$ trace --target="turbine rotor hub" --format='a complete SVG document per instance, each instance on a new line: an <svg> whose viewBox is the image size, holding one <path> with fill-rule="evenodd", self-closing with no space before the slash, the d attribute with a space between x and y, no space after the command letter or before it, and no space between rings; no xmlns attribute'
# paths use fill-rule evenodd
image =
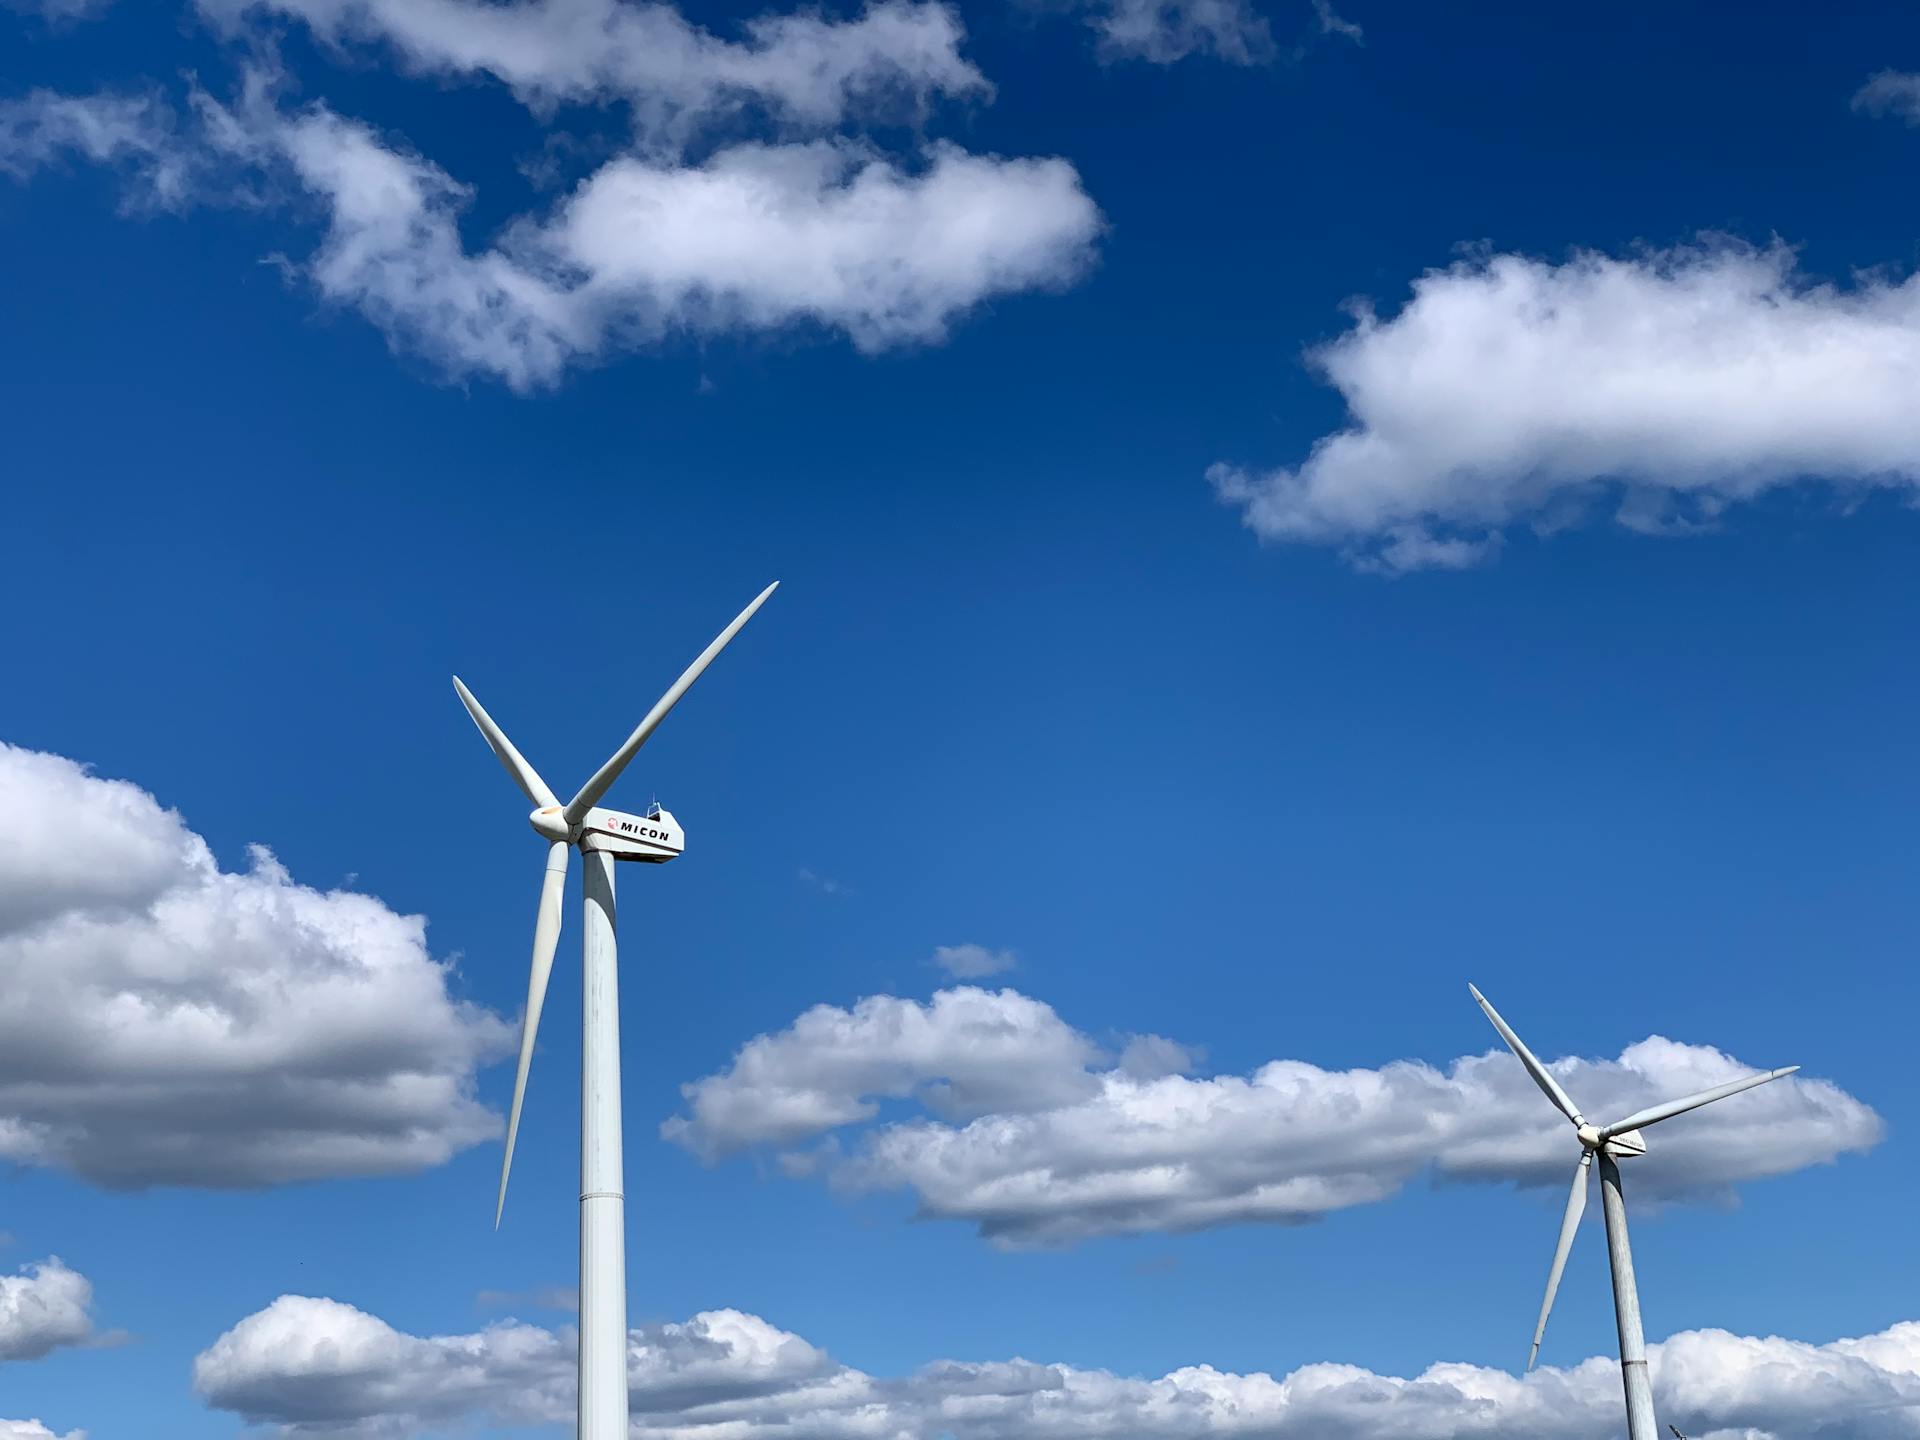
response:
<svg viewBox="0 0 1920 1440"><path fill-rule="evenodd" d="M1590 1124L1582 1123L1577 1130L1577 1135L1580 1142L1586 1150L1597 1152L1601 1149L1605 1142L1598 1128Z"/></svg>
<svg viewBox="0 0 1920 1440"><path fill-rule="evenodd" d="M537 807L528 817L531 827L544 838L556 842L569 842L575 838L565 819L562 806Z"/></svg>

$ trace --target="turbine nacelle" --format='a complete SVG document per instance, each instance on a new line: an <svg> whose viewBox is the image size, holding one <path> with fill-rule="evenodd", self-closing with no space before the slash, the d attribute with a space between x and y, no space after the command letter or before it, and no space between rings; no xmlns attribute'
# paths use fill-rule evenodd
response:
<svg viewBox="0 0 1920 1440"><path fill-rule="evenodd" d="M611 854L615 859L659 863L675 858L684 851L684 832L670 813L656 805L642 816L596 806L589 808L579 825L569 825L563 806L542 806L529 813L529 824L541 837L552 843L578 845L584 850Z"/></svg>
<svg viewBox="0 0 1920 1440"><path fill-rule="evenodd" d="M1606 1154L1614 1158L1628 1158L1645 1155L1647 1151L1646 1143L1638 1130L1613 1131L1608 1127L1596 1127L1590 1124L1580 1124L1577 1129L1577 1138L1584 1149L1590 1152Z"/></svg>
<svg viewBox="0 0 1920 1440"><path fill-rule="evenodd" d="M1609 1134L1605 1142L1605 1152L1615 1158L1629 1158L1646 1155L1648 1146L1638 1129Z"/></svg>
<svg viewBox="0 0 1920 1440"><path fill-rule="evenodd" d="M684 849L684 833L671 814L656 805L645 815L633 815L599 807L590 808L583 823L578 843L583 850L610 854L617 860L663 863L680 855Z"/></svg>

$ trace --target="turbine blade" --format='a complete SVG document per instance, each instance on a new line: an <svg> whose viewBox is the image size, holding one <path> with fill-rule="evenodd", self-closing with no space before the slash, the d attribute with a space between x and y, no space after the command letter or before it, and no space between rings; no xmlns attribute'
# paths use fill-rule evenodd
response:
<svg viewBox="0 0 1920 1440"><path fill-rule="evenodd" d="M1600 1132L1603 1139L1628 1131L1643 1128L1699 1107L1786 1076L1795 1072L1801 1067L1793 1066L1756 1074L1679 1099L1645 1109L1604 1127Z"/></svg>
<svg viewBox="0 0 1920 1440"><path fill-rule="evenodd" d="M536 919L527 1001L496 1208L496 1231L500 1224L534 1046L561 925L563 896L570 848L566 842L551 843Z"/></svg>
<svg viewBox="0 0 1920 1440"><path fill-rule="evenodd" d="M1470 992L1491 1022L1537 1084L1557 1108L1577 1127L1586 1122L1565 1090L1525 1045L1478 989L1470 984Z"/></svg>
<svg viewBox="0 0 1920 1440"><path fill-rule="evenodd" d="M1570 1250L1586 1205L1588 1175L1593 1153L1583 1149L1577 1164L1542 1305L1533 1338L1527 1366L1529 1372L1536 1362L1545 1329Z"/></svg>
<svg viewBox="0 0 1920 1440"><path fill-rule="evenodd" d="M452 683L470 716L505 769L536 807L555 807L560 803L543 780L459 678L455 676Z"/></svg>
<svg viewBox="0 0 1920 1440"><path fill-rule="evenodd" d="M775 581L759 594L693 662L655 704L625 742L601 767L566 807L565 818L570 826L581 824L590 809L596 805L659 724L716 657L732 640L778 587Z"/></svg>

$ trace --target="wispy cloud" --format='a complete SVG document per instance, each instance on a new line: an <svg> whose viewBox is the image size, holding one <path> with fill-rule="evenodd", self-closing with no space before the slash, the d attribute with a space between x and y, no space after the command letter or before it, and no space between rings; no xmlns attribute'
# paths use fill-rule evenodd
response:
<svg viewBox="0 0 1920 1440"><path fill-rule="evenodd" d="M1313 0L1313 9L1318 28L1323 35L1340 37L1358 44L1364 44L1364 31L1361 26L1346 19L1336 12L1330 0Z"/></svg>
<svg viewBox="0 0 1920 1440"><path fill-rule="evenodd" d="M0 0L0 8L39 17L50 26L58 28L100 18L112 6L113 0Z"/></svg>
<svg viewBox="0 0 1920 1440"><path fill-rule="evenodd" d="M1100 0L1085 10L1086 21L1098 38L1101 54L1108 59L1129 58L1167 65L1195 55L1208 55L1233 64L1253 65L1272 59L1277 52L1269 23L1244 0Z"/></svg>
<svg viewBox="0 0 1920 1440"><path fill-rule="evenodd" d="M1883 70L1871 77L1852 97L1852 108L1859 112L1875 115L1891 115L1905 120L1908 125L1920 125L1920 74Z"/></svg>
<svg viewBox="0 0 1920 1440"><path fill-rule="evenodd" d="M236 29L265 16L300 21L331 46L383 49L414 74L491 78L544 118L560 103L626 106L640 135L652 144L682 144L704 124L756 114L778 127L811 134L853 121L919 119L939 97L991 97L988 81L961 52L965 34L957 10L924 0L879 0L848 20L809 11L767 15L745 22L743 39L731 41L693 24L673 5L616 0L231 0L197 0L202 14Z"/></svg>
<svg viewBox="0 0 1920 1440"><path fill-rule="evenodd" d="M922 137L935 101L990 97L990 86L959 50L964 35L955 11L923 0L881 0L850 20L808 12L762 17L731 41L696 27L671 6L612 0L201 0L200 8L246 46L237 99L223 102L194 84L180 103L154 88L79 94L38 90L0 105L0 170L18 180L72 161L103 165L126 177L128 208L176 212L240 202L257 215L323 221L316 249L288 267L329 301L365 314L399 351L423 358L449 378L490 377L522 391L555 385L571 370L679 336L803 330L842 336L864 352L941 342L955 323L992 298L1070 286L1090 267L1103 219L1065 159L977 154L925 137L890 150L858 132L908 121ZM505 222L491 242L470 247L460 229L473 189L400 139L322 103L290 104L264 26L291 20L309 25L331 54L391 55L410 73L493 79L524 101L553 154L575 151L557 106L622 106L632 134L565 193Z"/></svg>
<svg viewBox="0 0 1920 1440"><path fill-rule="evenodd" d="M931 963L954 978L964 980L981 979L1017 968L1017 955L1010 949L995 950L978 944L969 943L951 946L937 946Z"/></svg>

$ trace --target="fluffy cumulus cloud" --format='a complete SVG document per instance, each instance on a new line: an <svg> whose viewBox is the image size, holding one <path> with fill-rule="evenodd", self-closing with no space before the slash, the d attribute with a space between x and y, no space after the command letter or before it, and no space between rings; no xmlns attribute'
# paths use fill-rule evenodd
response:
<svg viewBox="0 0 1920 1440"><path fill-rule="evenodd" d="M91 1285L85 1277L54 1258L28 1265L13 1275L0 1274L0 1362L37 1359L59 1348L81 1344L91 1336Z"/></svg>
<svg viewBox="0 0 1920 1440"><path fill-rule="evenodd" d="M195 86L180 104L155 91L60 94L39 89L0 104L0 169L18 180L73 161L109 166L127 178L129 208L178 211L218 204L318 221L318 247L291 267L330 301L365 314L394 345L452 377L489 376L521 391L555 384L572 368L677 336L800 330L843 335L864 352L941 341L957 320L997 297L1067 287L1090 266L1103 220L1072 166L1060 158L984 155L931 139L887 151L851 127L905 117L920 123L936 99L988 93L983 77L960 55L960 22L946 6L887 0L848 20L810 13L766 16L729 41L693 27L672 7L619 0L202 0L201 10L257 47L231 104ZM476 244L461 229L473 189L398 138L318 102L290 103L291 80L259 57L261 24L303 20L332 48L394 53L411 72L491 78L526 101L550 144L570 139L555 113L564 104L626 106L635 121L631 141L557 199L525 211Z"/></svg>
<svg viewBox="0 0 1920 1440"><path fill-rule="evenodd" d="M229 1186L420 1170L499 1133L498 1118L474 1099L474 1071L512 1044L506 1022L451 995L449 969L427 951L423 918L399 915L368 895L302 886L263 848L239 874L221 870L205 841L137 785L101 778L63 757L0 744L0 974L0 1160L62 1168L112 1188L167 1184ZM87 835L85 849L40 843L52 833Z"/></svg>
<svg viewBox="0 0 1920 1440"><path fill-rule="evenodd" d="M1099 1048L1041 1003L1007 990L994 995L970 986L939 992L927 1005L890 996L868 997L850 1010L821 1004L804 1014L782 1033L757 1037L742 1048L727 1071L682 1087L691 1113L665 1122L664 1134L714 1160L751 1145L796 1143L876 1116L880 1100L915 1097L936 1112L958 1116L1051 1109L1089 1098L1098 1090L1090 1065L1098 1059Z"/></svg>
<svg viewBox="0 0 1920 1440"><path fill-rule="evenodd" d="M20 1420L9 1420L0 1418L0 1440L87 1440L86 1431L75 1430L62 1434L49 1429L38 1419Z"/></svg>
<svg viewBox="0 0 1920 1440"><path fill-rule="evenodd" d="M280 1426L297 1433L412 1434L419 1427L478 1417L494 1424L549 1424L573 1418L576 1346L573 1330L550 1331L518 1322L503 1322L476 1334L423 1338L402 1333L370 1314L329 1299L283 1296L266 1309L246 1318L196 1358L193 1384L209 1403L254 1423ZM817 1383L832 1391L843 1374L822 1352L754 1317L727 1310L631 1331L628 1350L630 1402L641 1416L703 1411L719 1423L743 1405L806 1391ZM657 1433L643 1422L634 1433Z"/></svg>
<svg viewBox="0 0 1920 1440"><path fill-rule="evenodd" d="M1360 567L1388 571L1471 565L1487 558L1516 525L1547 533L1601 512L1634 531L1675 534L1713 524L1729 507L1783 487L1816 480L1847 499L1879 488L1912 497L1920 477L1920 277L1861 276L1841 285L1803 274L1791 250L1713 241L1625 258L1584 252L1559 264L1507 253L1474 256L1421 277L1399 312L1384 317L1361 305L1349 330L1312 353L1311 362L1346 401L1348 424L1318 441L1298 466L1260 471L1222 462L1208 472L1212 485L1262 539L1338 546Z"/></svg>
<svg viewBox="0 0 1920 1440"><path fill-rule="evenodd" d="M1296 1223L1388 1197L1423 1172L1459 1180L1564 1186L1579 1152L1569 1131L1505 1048L1456 1060L1444 1069L1408 1060L1373 1069L1330 1071L1298 1060L1273 1060L1248 1075L1193 1075L1193 1054L1163 1037L1136 1037L1112 1057L1041 1002L1015 992L963 987L938 992L929 1003L873 996L850 1009L816 1006L786 1030L749 1041L726 1070L684 1086L688 1112L667 1122L663 1133L711 1161L752 1146L776 1147L788 1174L820 1173L847 1190L909 1189L924 1216L967 1221L1001 1245L1057 1245L1106 1234L1193 1230L1239 1222ZM1827 1081L1793 1077L1668 1122L1654 1132L1650 1156L1632 1161L1630 1187L1645 1198L1726 1197L1735 1184L1819 1164L1877 1143L1884 1126L1874 1111ZM1751 1073L1756 1069L1715 1049L1651 1036L1610 1059L1562 1059L1553 1069L1589 1115L1614 1118ZM873 1124L886 1100L910 1102L917 1113ZM856 1126L848 1145L835 1133Z"/></svg>
<svg viewBox="0 0 1920 1440"><path fill-rule="evenodd" d="M631 1332L628 1349L632 1435L660 1440L757 1440L800 1435L828 1440L907 1440L940 1434L955 1440L1096 1440L1121 1434L1137 1440L1286 1440L1339 1435L1347 1440L1610 1440L1619 1431L1618 1365L1606 1357L1522 1377L1471 1365L1442 1362L1409 1379L1338 1364L1307 1364L1279 1378L1192 1366L1152 1380L1025 1360L935 1363L903 1378L879 1378L839 1364L810 1343L749 1313L715 1311ZM512 1323L457 1337L413 1337L339 1301L288 1296L242 1321L197 1358L193 1379L207 1403L284 1434L386 1437L462 1421L504 1426L566 1423L573 1415L573 1336ZM1819 1345L1710 1330L1681 1333L1651 1348L1650 1367L1659 1411L1692 1435L1764 1440L1779 1436L1906 1440L1920 1433L1920 1323L1906 1322L1876 1335Z"/></svg>

